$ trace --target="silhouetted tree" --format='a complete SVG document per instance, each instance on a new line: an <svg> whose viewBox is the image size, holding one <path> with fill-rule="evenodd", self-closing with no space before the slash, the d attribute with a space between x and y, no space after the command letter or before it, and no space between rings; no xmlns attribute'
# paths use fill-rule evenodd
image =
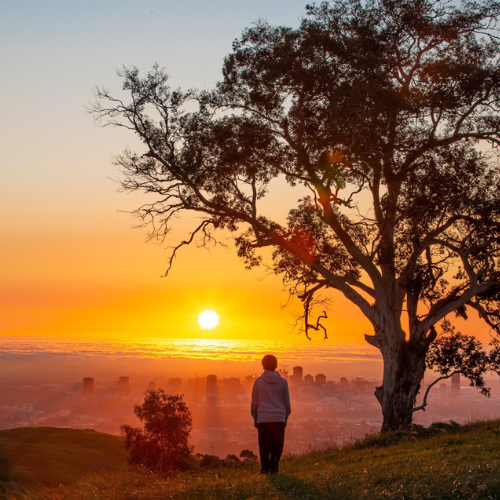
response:
<svg viewBox="0 0 500 500"><path fill-rule="evenodd" d="M483 395L490 397L490 388L485 385L484 374L489 371L500 372L500 366L495 358L496 349L490 351L492 356L484 350L481 342L473 336L465 335L458 331L447 319L442 326L442 332L435 341L431 344L426 357L427 368L436 372L439 376L429 384L423 396L422 405L413 408L413 412L425 409L428 404L427 400L431 389L440 381L451 378L454 374L459 374L468 380L471 386L478 388Z"/></svg>
<svg viewBox="0 0 500 500"><path fill-rule="evenodd" d="M127 151L116 161L124 173L123 189L145 191L155 200L140 207L135 214L152 227L152 235L166 237L173 219L184 212L199 215L200 223L172 252L169 269L179 248L194 241L205 243L215 240L215 229L234 232L238 252L249 268L261 264L260 248L272 247L272 269L281 274L291 293L303 300L305 335L324 326L310 319L325 291L341 292L373 324L374 334L365 336L367 342L379 349L384 361L383 383L374 391L383 411L383 430L407 428L426 367L426 353L437 335L433 326L454 312L464 317L473 308L495 331L500 331L499 300L500 199L498 160L492 147L500 145L500 40L496 25L500 12L499 2L484 0L460 4L430 0L335 0L306 7L308 15L298 28L273 27L262 21L245 30L224 62L223 80L213 92L170 90L166 73L156 66L142 78L136 68L122 70L123 89L131 95L130 103L97 89L98 102L93 109L97 119L135 131L146 147L142 154ZM285 205L287 185L293 203L296 186L306 187L310 192L289 211L287 223L274 219L262 200L272 192L272 181L283 178L276 204Z"/></svg>
<svg viewBox="0 0 500 500"><path fill-rule="evenodd" d="M228 454L224 460L227 467L228 466L233 466L241 464L241 461L236 455L232 454Z"/></svg>
<svg viewBox="0 0 500 500"><path fill-rule="evenodd" d="M128 425L123 425L121 429L126 439L126 449L130 452L129 463L142 465L156 471L166 471L178 468L183 468L184 460L191 452L191 448L188 443L190 432L192 428L192 420L191 413L181 395L168 395L161 389L146 391L143 405L134 405L134 413L144 424L144 429L134 428Z"/></svg>
<svg viewBox="0 0 500 500"><path fill-rule="evenodd" d="M245 449L240 452L240 458L241 458L245 461L253 462L257 461L258 457L250 450L249 449Z"/></svg>

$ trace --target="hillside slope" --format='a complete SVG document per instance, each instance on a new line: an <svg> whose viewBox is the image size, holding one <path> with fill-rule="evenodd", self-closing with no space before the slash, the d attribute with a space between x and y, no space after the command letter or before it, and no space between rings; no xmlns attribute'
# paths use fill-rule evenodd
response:
<svg viewBox="0 0 500 500"><path fill-rule="evenodd" d="M63 428L19 428L0 431L0 491L7 488L17 490L34 486L67 484L75 479L92 471L100 471L104 470L117 472L126 468L126 455L123 438L118 437L87 430L79 430Z"/></svg>
<svg viewBox="0 0 500 500"><path fill-rule="evenodd" d="M3 498L29 500L88 500L92 499L111 500L131 499L154 500L164 498L174 500L319 500L444 499L500 499L500 421L477 423L465 426L449 425L431 431L417 428L415 432L381 436L369 436L353 445L338 449L331 449L283 458L280 473L273 476L260 476L258 464L242 464L234 467L211 470L197 470L164 478L147 471L98 472L90 474L68 485L49 488L37 488L28 492L9 493Z"/></svg>

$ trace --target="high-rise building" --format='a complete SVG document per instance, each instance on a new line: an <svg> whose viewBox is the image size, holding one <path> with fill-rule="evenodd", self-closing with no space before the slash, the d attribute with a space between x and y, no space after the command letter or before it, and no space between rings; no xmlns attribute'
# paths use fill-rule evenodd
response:
<svg viewBox="0 0 500 500"><path fill-rule="evenodd" d="M288 380L288 376L287 365L283 365L283 367L282 369L278 369L278 371L282 377Z"/></svg>
<svg viewBox="0 0 500 500"><path fill-rule="evenodd" d="M318 385L322 385L326 383L326 375L322 374L317 374L315 377L315 383Z"/></svg>
<svg viewBox="0 0 500 500"><path fill-rule="evenodd" d="M118 388L124 389L128 389L129 387L130 379L129 381L129 376L120 376L118 380Z"/></svg>
<svg viewBox="0 0 500 500"><path fill-rule="evenodd" d="M85 377L84 379L83 377L83 395L93 395L94 393L94 378L89 377Z"/></svg>
<svg viewBox="0 0 500 500"><path fill-rule="evenodd" d="M182 379L180 378L175 377L173 378L169 378L168 382L169 390L175 390L179 389L182 385Z"/></svg>
<svg viewBox="0 0 500 500"><path fill-rule="evenodd" d="M227 398L228 397L235 397L239 395L245 395L244 389L239 378L235 377L226 378L222 379L221 383L223 392L223 397Z"/></svg>
<svg viewBox="0 0 500 500"><path fill-rule="evenodd" d="M343 388L347 388L349 387L349 383L346 377L341 377L340 380L340 387Z"/></svg>
<svg viewBox="0 0 500 500"><path fill-rule="evenodd" d="M206 382L206 398L207 404L214 405L218 403L218 392L217 379L217 375L207 375Z"/></svg>
<svg viewBox="0 0 500 500"><path fill-rule="evenodd" d="M198 401L202 399L206 394L206 377L202 377L196 376L196 377L187 379L187 391L190 397Z"/></svg>
<svg viewBox="0 0 500 500"><path fill-rule="evenodd" d="M308 374L307 373L304 377L304 383L307 384L313 384L314 382L314 377L312 375Z"/></svg>
<svg viewBox="0 0 500 500"><path fill-rule="evenodd" d="M152 391L156 390L156 381L149 381L148 384L148 390Z"/></svg>
<svg viewBox="0 0 500 500"><path fill-rule="evenodd" d="M303 379L303 367L301 366L297 366L293 367L293 377L295 382L301 382Z"/></svg>
<svg viewBox="0 0 500 500"><path fill-rule="evenodd" d="M451 393L452 395L456 395L460 394L460 373L456 373L452 375L451 380Z"/></svg>

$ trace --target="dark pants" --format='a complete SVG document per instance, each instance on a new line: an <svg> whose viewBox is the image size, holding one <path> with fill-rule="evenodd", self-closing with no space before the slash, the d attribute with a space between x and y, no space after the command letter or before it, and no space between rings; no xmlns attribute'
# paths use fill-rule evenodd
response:
<svg viewBox="0 0 500 500"><path fill-rule="evenodd" d="M266 423L257 423L258 434L258 438L262 473L277 473L281 456L283 452L284 442L285 426L285 422L266 422Z"/></svg>

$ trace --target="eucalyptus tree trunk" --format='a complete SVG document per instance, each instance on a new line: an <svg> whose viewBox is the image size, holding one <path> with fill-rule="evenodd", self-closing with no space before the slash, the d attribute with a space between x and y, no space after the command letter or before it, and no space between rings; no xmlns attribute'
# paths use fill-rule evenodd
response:
<svg viewBox="0 0 500 500"><path fill-rule="evenodd" d="M411 425L413 410L425 370L425 352L422 352L422 347L418 348L411 342L402 341L392 345L387 345L382 351L384 362L383 385L375 390L375 394L381 405L383 416L382 432L407 429Z"/></svg>
<svg viewBox="0 0 500 500"><path fill-rule="evenodd" d="M374 336L365 335L366 341L380 350L383 358L383 378L382 385L376 388L375 395L381 406L383 417L382 432L402 430L408 429L412 422L413 409L419 392L426 368L425 361L428 348L434 337L435 330L432 330L431 334L418 340L420 332L411 332L408 339L400 324L400 316L396 313L386 315L378 315L381 323L386 326L379 329Z"/></svg>

